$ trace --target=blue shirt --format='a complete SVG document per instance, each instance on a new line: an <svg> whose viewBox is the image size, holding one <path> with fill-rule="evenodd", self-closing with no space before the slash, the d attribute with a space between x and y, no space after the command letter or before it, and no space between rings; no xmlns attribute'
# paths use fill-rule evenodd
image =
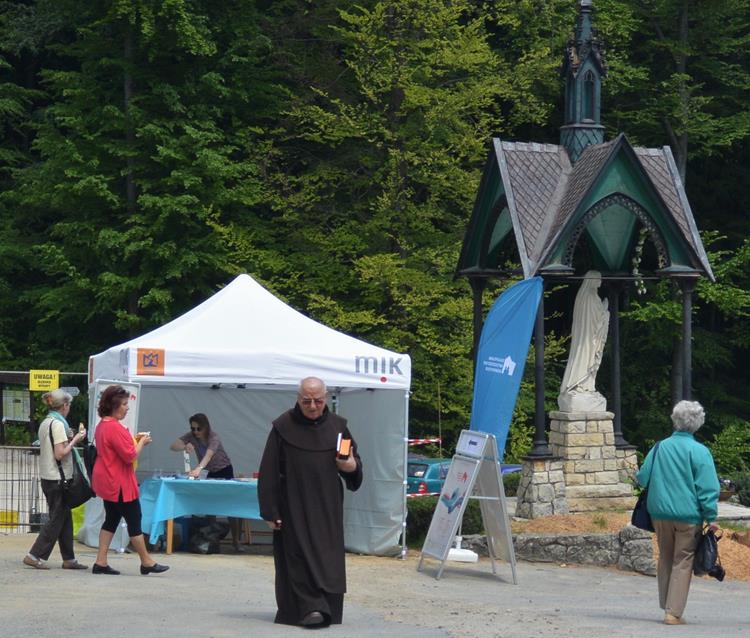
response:
<svg viewBox="0 0 750 638"><path fill-rule="evenodd" d="M693 434L682 431L675 431L670 437L659 442L655 461L654 459L655 447L650 450L637 476L638 484L648 487L647 508L653 519L663 519L695 524L714 521L718 512L719 482L712 457L708 448L695 440Z"/></svg>

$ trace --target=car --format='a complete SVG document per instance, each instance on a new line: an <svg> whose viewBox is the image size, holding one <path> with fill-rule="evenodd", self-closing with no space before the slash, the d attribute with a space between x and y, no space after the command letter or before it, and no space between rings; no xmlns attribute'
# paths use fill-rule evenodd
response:
<svg viewBox="0 0 750 638"><path fill-rule="evenodd" d="M451 464L451 459L443 459L420 457L409 457L407 468L407 494L437 494L441 491ZM502 464L501 469L502 475L520 471L523 466L516 464Z"/></svg>
<svg viewBox="0 0 750 638"><path fill-rule="evenodd" d="M424 458L408 459L407 470L407 494L435 494L440 492L448 473L451 463L451 459Z"/></svg>

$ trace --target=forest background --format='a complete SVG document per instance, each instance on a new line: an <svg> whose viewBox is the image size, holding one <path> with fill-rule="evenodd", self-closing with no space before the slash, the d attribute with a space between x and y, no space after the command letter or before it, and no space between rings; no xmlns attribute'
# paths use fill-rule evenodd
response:
<svg viewBox="0 0 750 638"><path fill-rule="evenodd" d="M575 27L576 0L416 0L344 2L340 0L0 0L0 368L85 370L88 356L179 316L245 271L293 307L332 328L412 357L411 436L443 435L447 451L468 422L472 390L472 304L469 283L453 275L491 137L558 144L563 114L563 87L559 74L564 48ZM603 85L602 116L609 139L622 130L634 146L671 146L718 281L700 281L694 301L693 396L707 407L707 425L702 431L728 472L750 465L749 323L750 297L750 0L597 0L594 25L604 46L609 75ZM670 432L673 356L680 332L680 299L669 283L646 280L645 295L628 289L622 319L624 437L641 448ZM547 292L546 407L553 410L566 355L574 287L560 286ZM516 461L529 449L533 427L533 388L528 365L505 458ZM485 296L487 308L510 281L494 282ZM606 396L609 386L606 355L597 381Z"/></svg>

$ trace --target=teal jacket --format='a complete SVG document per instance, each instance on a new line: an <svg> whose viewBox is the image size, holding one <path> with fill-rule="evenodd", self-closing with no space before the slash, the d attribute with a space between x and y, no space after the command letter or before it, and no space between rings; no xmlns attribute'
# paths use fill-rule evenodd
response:
<svg viewBox="0 0 750 638"><path fill-rule="evenodd" d="M637 476L637 481L641 486L648 487L647 508L653 519L663 519L695 524L714 521L717 515L720 486L711 453L705 446L695 440L692 433L676 431L668 438L660 441L654 462L654 447L650 450Z"/></svg>

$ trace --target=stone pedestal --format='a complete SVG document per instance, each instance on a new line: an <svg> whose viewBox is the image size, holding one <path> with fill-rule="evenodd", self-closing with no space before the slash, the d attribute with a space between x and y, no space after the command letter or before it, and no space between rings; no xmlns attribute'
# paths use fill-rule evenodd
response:
<svg viewBox="0 0 750 638"><path fill-rule="evenodd" d="M550 415L550 427L549 442L553 456L561 458L565 484L565 495L570 512L582 512L609 509L631 509L635 502L632 492L632 485L620 477L620 466L626 462L624 454L622 462L618 459L614 442L613 421L614 415L610 412L566 412L552 411Z"/></svg>
<svg viewBox="0 0 750 638"><path fill-rule="evenodd" d="M532 519L551 515L568 513L568 505L566 501L566 489L563 472L563 460L558 458L548 458L536 459L528 456L523 462L522 475L517 492L516 517Z"/></svg>
<svg viewBox="0 0 750 638"><path fill-rule="evenodd" d="M615 451L618 463L618 469L621 482L628 482L634 485L636 481L635 477L638 470L639 470L636 452L636 446L629 445L620 448L616 448Z"/></svg>

